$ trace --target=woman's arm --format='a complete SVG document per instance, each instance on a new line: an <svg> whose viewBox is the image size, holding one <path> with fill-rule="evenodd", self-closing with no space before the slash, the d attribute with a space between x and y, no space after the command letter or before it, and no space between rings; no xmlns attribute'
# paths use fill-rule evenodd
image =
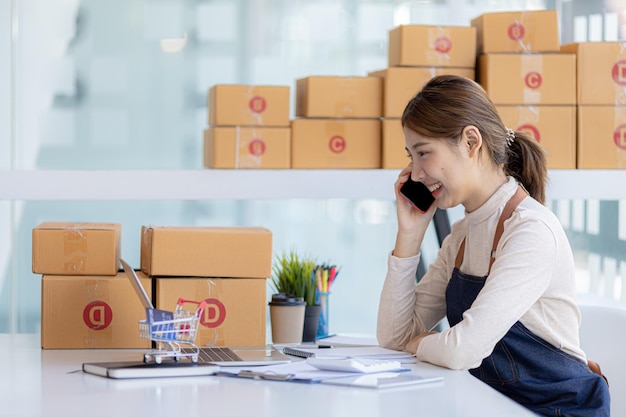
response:
<svg viewBox="0 0 626 417"><path fill-rule="evenodd" d="M479 366L483 359L491 354L496 344L508 331L540 298L548 286L553 273L554 261L557 255L556 241L552 231L541 221L521 222L518 218L517 226L509 225L505 229L493 267L484 287L472 305L464 314L461 322L441 333L426 336L420 340L416 349L416 355L418 359L454 369L469 369Z"/></svg>

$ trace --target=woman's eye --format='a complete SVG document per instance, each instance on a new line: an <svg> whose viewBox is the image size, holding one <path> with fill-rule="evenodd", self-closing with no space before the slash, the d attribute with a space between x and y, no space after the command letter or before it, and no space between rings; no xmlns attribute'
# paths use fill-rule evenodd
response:
<svg viewBox="0 0 626 417"><path fill-rule="evenodd" d="M424 157L427 153L428 152L417 152L418 157Z"/></svg>

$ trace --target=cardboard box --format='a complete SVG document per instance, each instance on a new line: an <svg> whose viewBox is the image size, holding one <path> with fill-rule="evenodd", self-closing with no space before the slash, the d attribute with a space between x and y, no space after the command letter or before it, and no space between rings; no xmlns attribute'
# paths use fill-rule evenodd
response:
<svg viewBox="0 0 626 417"><path fill-rule="evenodd" d="M331 119L308 119L304 118L292 120L292 168L304 168L308 169L327 168L333 169L352 168L364 169L375 168L380 168L381 154L381 120Z"/></svg>
<svg viewBox="0 0 626 417"><path fill-rule="evenodd" d="M208 168L252 168L256 169L263 168L273 169L290 168L291 148L291 129L287 127L240 127L211 127L204 132L204 166Z"/></svg>
<svg viewBox="0 0 626 417"><path fill-rule="evenodd" d="M388 43L388 67L398 66L457 67L474 68L477 51L476 29L472 27L452 26L410 25L402 25L389 30Z"/></svg>
<svg viewBox="0 0 626 417"><path fill-rule="evenodd" d="M407 104L422 88L430 79L436 76L446 74L463 76L475 80L475 74L474 68L434 67L394 67L372 72L368 75L383 78L383 117L388 118L400 118Z"/></svg>
<svg viewBox="0 0 626 417"><path fill-rule="evenodd" d="M210 126L265 126L288 127L290 115L290 95L288 86L237 85L218 84L209 88L208 101L208 121Z"/></svg>
<svg viewBox="0 0 626 417"><path fill-rule="evenodd" d="M402 126L401 119L395 118L397 119L384 119L382 122L382 168L387 169L400 169L405 168L409 164L411 160L408 156L405 139Z"/></svg>
<svg viewBox="0 0 626 417"><path fill-rule="evenodd" d="M535 104L540 105L576 105L576 83L575 54L488 54L479 56L479 81L495 104L502 105Z"/></svg>
<svg viewBox="0 0 626 417"><path fill-rule="evenodd" d="M528 133L538 141L547 150L547 168L552 169L576 169L576 106L497 106L498 113L507 127Z"/></svg>
<svg viewBox="0 0 626 417"><path fill-rule="evenodd" d="M626 169L626 106L578 106L577 169Z"/></svg>
<svg viewBox="0 0 626 417"><path fill-rule="evenodd" d="M236 346L257 346L266 344L266 329L267 281L263 279L240 279L178 278L156 278L156 302L157 308L173 310L179 297L196 301L207 300L207 306L201 318L196 339L196 345L201 346L208 344ZM195 311L195 305L189 304L190 311Z"/></svg>
<svg viewBox="0 0 626 417"><path fill-rule="evenodd" d="M477 29L477 50L478 54L491 53L504 53L511 52L515 53L538 52L558 52L560 48L558 15L556 10L535 10L533 11L496 12L485 13L471 20L471 25Z"/></svg>
<svg viewBox="0 0 626 417"><path fill-rule="evenodd" d="M575 54L577 58L577 103L581 105L626 105L626 50L623 42L584 42L582 43L574 43L561 46L561 51Z"/></svg>
<svg viewBox="0 0 626 417"><path fill-rule="evenodd" d="M37 274L56 275L116 275L119 269L119 264L121 240L121 224L107 223L79 223L57 222L45 222L32 229L32 271Z"/></svg>
<svg viewBox="0 0 626 417"><path fill-rule="evenodd" d="M150 348L150 340L139 338L139 321L146 319L146 312L131 285L130 281L123 272L113 276L104 276L46 275L42 276L41 346L45 349L143 348ZM139 273L140 281L147 293L151 295L151 282L145 275Z"/></svg>
<svg viewBox="0 0 626 417"><path fill-rule="evenodd" d="M270 278L272 271L272 234L268 229L259 227L161 227L143 226L141 240L141 270L151 276L255 278Z"/></svg>
<svg viewBox="0 0 626 417"><path fill-rule="evenodd" d="M296 80L296 116L303 117L332 118L379 118L382 114L382 80L377 77L335 76L311 76Z"/></svg>

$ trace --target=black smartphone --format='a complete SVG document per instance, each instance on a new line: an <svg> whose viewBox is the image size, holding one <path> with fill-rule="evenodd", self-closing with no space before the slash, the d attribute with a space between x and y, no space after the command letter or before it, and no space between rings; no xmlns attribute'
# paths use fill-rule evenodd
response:
<svg viewBox="0 0 626 417"><path fill-rule="evenodd" d="M421 182L415 182L409 177L408 181L404 183L400 189L400 193L405 199L411 203L418 209L423 212L426 212L431 206L435 199L426 186Z"/></svg>

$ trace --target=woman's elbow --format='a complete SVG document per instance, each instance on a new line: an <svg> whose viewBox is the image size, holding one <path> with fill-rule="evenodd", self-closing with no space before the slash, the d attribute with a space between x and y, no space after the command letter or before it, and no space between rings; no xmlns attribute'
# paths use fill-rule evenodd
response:
<svg viewBox="0 0 626 417"><path fill-rule="evenodd" d="M406 343L407 342L398 338L395 338L389 335L384 332L378 331L377 334L377 341L380 347L396 350L404 350Z"/></svg>

